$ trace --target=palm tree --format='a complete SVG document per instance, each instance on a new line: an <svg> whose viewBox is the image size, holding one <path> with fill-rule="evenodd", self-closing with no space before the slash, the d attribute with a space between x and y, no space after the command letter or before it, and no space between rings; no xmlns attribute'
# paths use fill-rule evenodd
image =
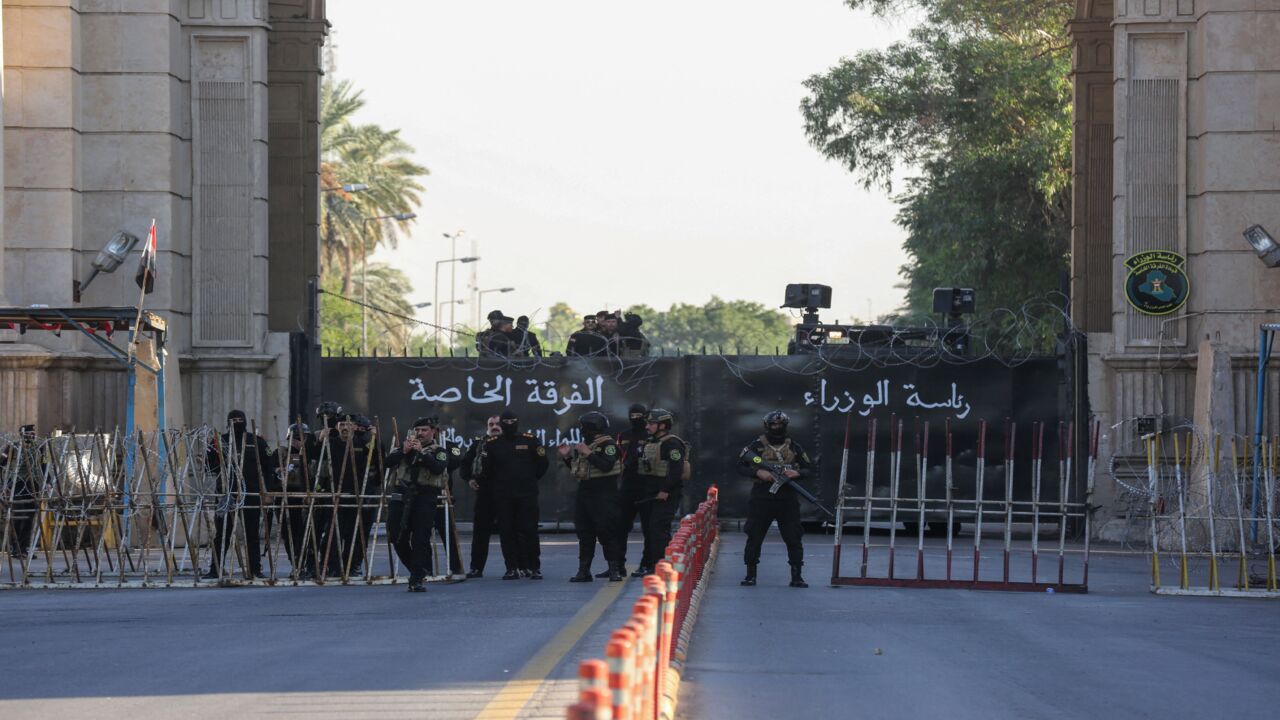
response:
<svg viewBox="0 0 1280 720"><path fill-rule="evenodd" d="M321 208L322 272L327 275L337 273L341 279L341 292L348 297L354 290L355 261L385 244L395 247L399 238L398 223L385 221L368 222L367 218L412 212L419 205L424 188L418 179L428 173L428 169L410 160L414 149L401 138L399 130L386 130L376 125L353 125L350 117L364 105L362 94L348 81L325 81L321 93L322 180L326 187L337 187L344 183L364 183L369 189L356 195L339 190L325 193Z"/></svg>

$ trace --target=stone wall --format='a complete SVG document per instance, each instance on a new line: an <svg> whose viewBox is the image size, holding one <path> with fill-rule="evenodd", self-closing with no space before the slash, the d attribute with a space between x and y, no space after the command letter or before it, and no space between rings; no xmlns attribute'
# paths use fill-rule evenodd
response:
<svg viewBox="0 0 1280 720"><path fill-rule="evenodd" d="M221 423L228 408L239 407L258 419L288 416L288 335L272 332L269 278L312 275L285 262L273 272L269 260L269 61L273 11L291 21L308 12L318 48L325 26L322 3L239 0L4 0L4 231L0 245L0 299L10 305L76 306L76 281L86 278L97 251L120 229L142 237L154 217L159 231L158 281L145 306L168 318L170 424ZM124 377L89 341L76 333L0 336L0 388L24 388L0 397L0 429L33 420L45 430L68 425L108 427L123 423L124 406L116 392ZM133 280L136 252L114 275L100 275L78 298L81 306L135 306L140 294ZM318 166L318 145L311 154L298 153L294 162ZM306 243L305 231L297 232L294 244ZM309 79L318 84L318 64ZM318 117L314 103L304 111Z"/></svg>

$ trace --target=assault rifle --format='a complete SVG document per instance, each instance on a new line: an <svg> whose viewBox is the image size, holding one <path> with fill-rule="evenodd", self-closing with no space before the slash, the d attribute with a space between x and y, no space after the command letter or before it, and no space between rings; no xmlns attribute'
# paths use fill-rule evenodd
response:
<svg viewBox="0 0 1280 720"><path fill-rule="evenodd" d="M802 485L785 475L785 471L798 469L794 464L773 464L765 462L755 462L756 455L751 455L751 460L753 467L764 470L772 474L774 481L770 487L769 492L776 495L785 486L789 486L801 497L816 507L829 517L834 518L835 514L829 509L815 496Z"/></svg>

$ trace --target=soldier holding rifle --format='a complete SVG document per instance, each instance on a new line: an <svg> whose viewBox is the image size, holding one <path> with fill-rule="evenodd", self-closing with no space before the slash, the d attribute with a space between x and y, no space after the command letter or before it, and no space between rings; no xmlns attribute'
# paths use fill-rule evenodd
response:
<svg viewBox="0 0 1280 720"><path fill-rule="evenodd" d="M409 570L409 592L425 592L424 582L430 558L430 537L440 495L447 482L449 470L449 453L437 443L438 423L435 417L423 417L415 421L410 432L400 445L388 455L386 464L390 472L392 492L388 506L387 533L400 560Z"/></svg>
<svg viewBox="0 0 1280 720"><path fill-rule="evenodd" d="M803 448L788 435L789 416L775 409L764 417L765 432L744 449L737 466L738 473L755 481L750 494L745 529L747 536L744 558L748 573L740 585L755 586L757 581L757 570L763 541L771 524L776 521L781 535L786 545L791 572L791 587L808 587L801 574L803 563L802 527L800 517L799 494L794 481L813 476L813 465Z"/></svg>

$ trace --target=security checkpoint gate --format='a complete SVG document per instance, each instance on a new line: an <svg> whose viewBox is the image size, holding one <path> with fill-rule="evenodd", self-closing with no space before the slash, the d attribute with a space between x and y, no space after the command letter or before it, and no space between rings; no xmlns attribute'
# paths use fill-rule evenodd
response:
<svg viewBox="0 0 1280 720"><path fill-rule="evenodd" d="M1046 466L1046 424L1034 421L1022 436L1017 422L1004 421L1000 463L988 469L987 420L977 420L964 435L967 444L960 446L950 418L939 428L915 419L909 427L905 419L891 414L882 428L880 418L870 417L866 424L865 474L860 480L850 476L851 415L847 418L844 449L837 496L831 585L950 588L985 590L1088 592L1089 512L1098 447L1099 425L1091 421L1083 498L1079 500L1073 484L1074 423L1058 422L1056 436L1049 438L1057 467ZM856 576L840 574L845 524L861 525L860 560ZM914 572L902 573L898 561L899 522L915 552ZM926 557L943 549L936 544L926 544L926 527L945 531L945 561L928 563ZM999 561L983 563L984 532L1000 531ZM973 527L972 555L957 550L956 535L962 524ZM1084 540L1082 551L1067 548L1068 524L1081 524ZM872 525L887 523L888 544L872 543ZM1047 531L1053 532L1047 548L1042 547L1041 536ZM1042 568L1041 555L1047 549L1051 567ZM1029 533L1028 542L1015 542L1014 535ZM913 439L909 447L904 439L910 434ZM904 475L903 460L911 463Z"/></svg>

